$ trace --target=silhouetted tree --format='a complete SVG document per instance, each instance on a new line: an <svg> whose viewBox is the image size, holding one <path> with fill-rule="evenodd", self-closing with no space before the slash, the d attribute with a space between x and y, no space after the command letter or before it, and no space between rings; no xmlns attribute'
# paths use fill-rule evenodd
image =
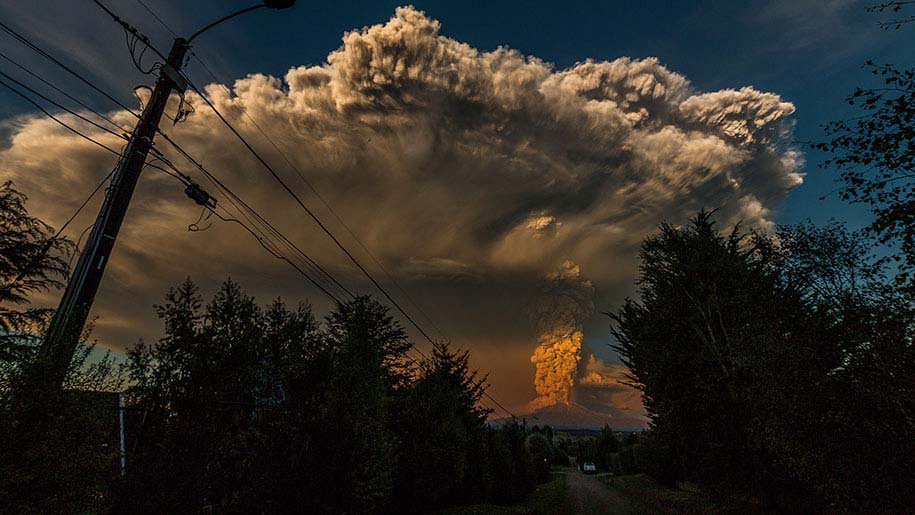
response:
<svg viewBox="0 0 915 515"><path fill-rule="evenodd" d="M892 511L911 504L913 458L912 387L915 382L911 300L881 282L881 270L868 260L869 248L836 223L821 228L808 224L778 229L775 235L744 235L737 229L721 235L714 228L709 213L700 212L687 227L662 226L660 234L646 239L641 251L640 302L628 301L614 317L619 349L634 385L643 391L652 429L631 457L619 456L621 470L625 461L641 462L658 475L708 482L722 482L758 494L778 509L821 510L828 506L839 509ZM667 456L673 458L672 469L656 460Z"/></svg>
<svg viewBox="0 0 915 515"><path fill-rule="evenodd" d="M233 511L263 510L272 511L304 502L302 481L312 467L325 466L310 449L326 406L325 388L333 369L329 343L320 337L315 319L305 304L291 311L279 300L263 310L232 281L226 281L206 308L196 286L189 280L168 292L165 303L155 306L166 333L154 346L141 342L130 351L128 366L132 383L129 393L132 407L143 414L131 455L130 473L119 498L120 511L182 510L211 508Z"/></svg>
<svg viewBox="0 0 915 515"><path fill-rule="evenodd" d="M469 367L467 351L453 351L445 344L434 344L430 357L420 361L418 376L399 401L392 422L392 431L398 439L398 467L394 498L398 512L423 511L432 507L459 503L466 499L483 498L487 487L481 480L486 456L480 456L486 417L490 411L480 406L479 400L483 396L485 377L480 378Z"/></svg>
<svg viewBox="0 0 915 515"><path fill-rule="evenodd" d="M611 456L620 451L620 444L618 440L609 425L605 425L598 436L595 441L596 466L603 470L611 470Z"/></svg>
<svg viewBox="0 0 915 515"><path fill-rule="evenodd" d="M879 13L881 14L890 13L889 17L878 21L878 25L885 30L899 30L903 26L915 22L915 17L912 13L915 7L915 2L908 0L896 0L873 5L867 7L866 11L870 13Z"/></svg>
<svg viewBox="0 0 915 515"><path fill-rule="evenodd" d="M486 457L486 475L489 479L489 489L487 498L496 503L511 503L520 501L531 491L535 482L531 479L537 476L530 469L531 459L526 448L526 434L521 424L514 420L496 428L490 428L486 431L482 450Z"/></svg>
<svg viewBox="0 0 915 515"><path fill-rule="evenodd" d="M529 466L528 470L531 475L530 479L533 484L541 483L549 479L551 460L551 447L546 437L540 432L532 432L527 437L525 443L525 448L529 462Z"/></svg>
<svg viewBox="0 0 915 515"><path fill-rule="evenodd" d="M31 295L61 287L68 274L68 258L76 246L66 238L54 237L54 230L39 219L29 215L26 208L27 197L8 181L0 185L0 361L16 359L20 353L28 353L29 341L20 337L23 333L34 335L40 334L44 322L53 310L29 307Z"/></svg>
<svg viewBox="0 0 915 515"><path fill-rule="evenodd" d="M837 191L842 200L868 205L875 217L867 228L867 232L877 243L887 245L892 251L885 259L898 267L897 283L912 288L915 268L915 172L915 70L867 61L866 66L883 84L857 88L847 99L848 103L859 108L861 114L850 119L831 122L825 127L828 140L811 146L832 154L820 167L838 169L843 186Z"/></svg>
<svg viewBox="0 0 915 515"><path fill-rule="evenodd" d="M786 476L765 446L759 445L759 431L763 431L774 408L773 391L785 393L811 383L839 364L841 356L830 341L823 343L812 336L829 332L828 324L808 312L801 292L782 286L778 265L782 262L771 240L742 232L738 226L724 235L715 230L710 212L701 212L684 228L663 224L658 235L645 239L640 255L640 302L628 300L619 312L611 315L617 324L613 331L619 342L615 347L628 367L633 384L643 393L656 443L671 451L680 477L703 481L726 481L748 488L762 488L763 492L789 488L779 480ZM788 388L785 374L794 377ZM778 489L765 488L778 481Z"/></svg>
<svg viewBox="0 0 915 515"><path fill-rule="evenodd" d="M407 354L410 345L400 325L378 303L363 297L338 306L319 327L306 305L293 312L279 301L262 310L231 281L225 283L205 308L194 284L189 281L167 293L165 303L155 307L165 326L165 336L152 346L140 343L130 354L132 407L145 413L128 479L119 497L119 511L193 510L340 513L415 512L473 500L516 500L530 489L522 436L510 427L496 430L485 427L487 411L478 404L485 385L468 366L468 354L436 344L430 357L416 364Z"/></svg>
<svg viewBox="0 0 915 515"><path fill-rule="evenodd" d="M836 223L819 228L807 223L778 230L784 283L803 292L810 311L831 322L833 330L818 337L823 347L828 340L839 354L839 364L827 370L809 367L818 372L803 383L783 372L773 380L772 399L782 406L771 418L763 439L792 470L828 498L845 506L878 511L897 510L915 501L910 493L915 486L906 470L915 467L915 417L915 349L912 344L914 312L911 298L885 283L881 267L872 262L868 245Z"/></svg>
<svg viewBox="0 0 915 515"><path fill-rule="evenodd" d="M92 327L86 330L66 372L64 388L44 388L43 382L34 382L36 356L48 318L53 310L31 307L32 295L61 287L69 272L67 259L75 249L71 241L55 236L50 226L27 213L25 195L6 182L0 186L0 500L0 513L21 513L102 512L109 507L109 488L118 470L116 397L105 393L121 388L121 379L110 352L90 360L95 347L86 343Z"/></svg>

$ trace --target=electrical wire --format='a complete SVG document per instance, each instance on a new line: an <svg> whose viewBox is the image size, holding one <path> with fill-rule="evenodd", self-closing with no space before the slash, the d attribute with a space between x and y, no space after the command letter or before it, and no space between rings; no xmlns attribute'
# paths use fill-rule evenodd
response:
<svg viewBox="0 0 915 515"><path fill-rule="evenodd" d="M0 80L0 84L23 98L45 114L47 116L65 128L84 139L85 139L116 155L121 156L119 152L88 136L77 130L53 115L42 106L23 93L13 87L1 79Z"/></svg>
<svg viewBox="0 0 915 515"><path fill-rule="evenodd" d="M319 271L319 273L327 277L341 289L352 297L352 293L344 287L331 275L294 244L280 232L254 211L242 201L244 206L258 217L260 221L265 223L269 230L279 236L287 246L307 260L309 266ZM153 46L145 36L119 17L102 3L98 0L94 0L94 3L104 10L115 22L122 26L126 32L133 35L137 41L141 42L148 48L164 59L164 55ZM13 31L4 25L0 25L0 28L3 28L38 52L62 66L64 65L42 50L32 43L26 38ZM236 196L207 171L197 162L191 159L199 169L204 172L210 180L217 184L238 201L242 200ZM114 101L113 97L102 91L74 72L68 69L73 74L106 96ZM160 135L168 139L166 135L162 131L157 129ZM170 143L174 146L174 142L169 139ZM149 11L149 6L143 5ZM182 151L186 157L190 156ZM120 104L125 110L127 107ZM264 240L258 239L259 243Z"/></svg>
<svg viewBox="0 0 915 515"><path fill-rule="evenodd" d="M178 38L178 34L161 18L142 0L136 0L146 11L174 37Z"/></svg>
<svg viewBox="0 0 915 515"><path fill-rule="evenodd" d="M268 171L271 175L296 202L331 239L375 286L422 335L432 343L436 343L429 336L396 301L349 251L315 214L304 203L301 199L235 128L212 103L195 85L188 81L189 85L194 89L222 122L243 144L249 151Z"/></svg>
<svg viewBox="0 0 915 515"><path fill-rule="evenodd" d="M217 189L226 195L225 200L238 211L238 215L246 220L247 224L235 218L223 207L227 214L225 218L209 206L203 206L224 221L231 221L243 226L271 255L286 262L304 276L324 293L328 293L334 287L329 284L328 280L347 296L354 298L353 294L339 283L336 279L322 268L296 245L220 181L208 171L201 166L204 175ZM311 271L311 274L303 270L284 255L282 250L272 239L277 236L285 243L285 247L305 260L304 266ZM157 159L180 175L179 180L188 185L192 183L187 175L181 173L175 165L159 153ZM333 301L339 303L339 297L335 295L329 295ZM325 284L319 284L312 274Z"/></svg>
<svg viewBox="0 0 915 515"><path fill-rule="evenodd" d="M30 103L51 119L75 134L110 152L123 158L123 153L115 150L87 135L59 119L31 98L0 78L0 84ZM290 259L282 255L265 243L264 238L238 220L223 217L215 212L217 217L229 221L235 221L247 229L268 252L286 262L300 273L310 280L317 288L337 303L341 304L340 299L315 280ZM35 90L5 73L0 70L0 75L36 96L102 130L125 140L130 140L125 136L114 132L92 121L43 95ZM53 238L57 238L78 215L107 181L114 175L118 168L116 165L97 186L77 210L58 231ZM156 149L157 156L154 160L159 160L169 167L174 169L174 173L164 168L151 163L144 164L152 167L172 176L186 185L190 183L190 179L175 167ZM97 115L102 119L106 118L65 92L13 60L4 55L7 60ZM270 226L273 231L281 236L312 264L318 266L315 262L274 228ZM33 49L70 71L60 62L34 45ZM94 222L82 232L77 243L77 247L87 231L93 227ZM46 253L50 248L45 248L41 254ZM102 91L90 83L97 91ZM24 38L20 39L24 42L28 41ZM333 279L326 271L324 273ZM69 263L72 263L72 255Z"/></svg>
<svg viewBox="0 0 915 515"><path fill-rule="evenodd" d="M163 54L154 47L149 41L147 37L143 35L128 23L119 17L102 3L98 0L94 0L94 3L104 10L113 20L121 26L158 55L164 58ZM340 284L336 279L302 251L271 225L267 223L268 228L276 233L286 244L302 255L309 263L312 266L352 297L352 293ZM205 171L199 163L192 159L189 159L212 180L216 179L212 175ZM171 144L175 146L174 142L169 139L160 129L159 134L168 139ZM251 210L263 222L267 222L255 211ZM225 188L224 184L217 182L220 187ZM147 10L151 11L147 5L143 5ZM186 153L182 152L186 157L191 158ZM245 207L250 210L246 203ZM236 200L241 200L236 196ZM231 195L235 194L228 191Z"/></svg>
<svg viewBox="0 0 915 515"><path fill-rule="evenodd" d="M424 337L434 346L435 342L427 333L378 282L322 222L302 201L298 196L234 127L190 79L186 75L182 74L187 83L205 102L223 123L270 173L300 206L346 255L350 260L412 325ZM356 237L353 233L301 173L271 139L258 127L261 133L286 160L299 176L312 190L317 197L324 203L337 219L364 249L421 314L434 325L430 317L421 310L400 285L393 281L393 277ZM93 0L119 23L126 27L125 23L98 0ZM516 416L488 394L483 392L489 399L511 416ZM192 54L201 62L211 75L213 74L198 56ZM428 358L422 350L413 346L424 358ZM170 31L172 30L160 19L159 21ZM152 48L144 37L142 41ZM161 57L163 55L153 48ZM145 4L145 9L150 10ZM441 329L436 328L441 334Z"/></svg>
<svg viewBox="0 0 915 515"><path fill-rule="evenodd" d="M337 297L326 289L309 275L289 259L281 254L276 252L268 246L258 234L244 223L234 217L222 215L215 210L210 208L210 211L218 218L223 221L236 223L248 231L265 250L276 258L286 262L309 280L316 287L323 293L331 299L338 305L344 304Z"/></svg>
<svg viewBox="0 0 915 515"><path fill-rule="evenodd" d="M128 141L129 137L115 132L91 120L43 95L27 85L21 82L2 71L0 71L0 75L27 91L66 112L101 130L121 139Z"/></svg>
<svg viewBox="0 0 915 515"><path fill-rule="evenodd" d="M432 344L436 343L420 325L400 305L352 254L313 212L304 203L301 199L225 117L197 87L194 83L184 76L188 84L204 101L223 123L243 144L249 151L268 171L283 188L331 239L351 261L387 299L411 324L424 338ZM512 417L516 416L484 390L484 395ZM420 349L414 346L417 352L428 359L427 355Z"/></svg>
<svg viewBox="0 0 915 515"><path fill-rule="evenodd" d="M242 110L243 114L261 135L285 161L289 167L310 190L313 194L331 214L334 218L381 271L410 304L442 337L447 339L444 333L432 319L401 285L380 261L374 255L337 213L312 184L288 156L266 132L260 126L247 110ZM209 75L213 82L220 85L231 95L231 90L220 81L202 58L192 51L192 55Z"/></svg>
<svg viewBox="0 0 915 515"><path fill-rule="evenodd" d="M284 247L303 260L305 268L309 269L315 277L305 273L296 265L290 262L292 266L304 274L312 283L323 282L324 286L318 287L323 290L334 289L339 293L352 299L356 296L332 275L264 217L214 175L188 155L186 155L198 168L217 190L224 194L227 201L238 211L241 216L259 232L258 241L273 255L288 262L287 258L281 257L282 251L280 247ZM278 238L280 242L279 246L271 238ZM186 154L180 147L176 147L181 153ZM335 295L334 300L340 302Z"/></svg>
<svg viewBox="0 0 915 515"><path fill-rule="evenodd" d="M409 294L355 234L317 190L311 182L307 180L304 174L265 132L246 110L243 112L247 119L284 159L289 166L328 210L338 222L349 234L355 242L359 245L390 281L407 300L433 328L444 338L449 339L434 321ZM191 54L208 74L214 83L218 84L231 94L231 90L222 83L202 58L192 51ZM512 413L500 405L505 412L514 417ZM165 23L159 20L167 29L169 28ZM137 1L142 3L142 0Z"/></svg>
<svg viewBox="0 0 915 515"><path fill-rule="evenodd" d="M314 269L317 274L324 277L351 298L355 298L354 294L321 266L303 251L293 242L236 194L179 145L163 131L159 130L159 134L186 159L196 167L218 189L227 195L229 199L242 205L239 211L249 213L254 216L254 220L248 220L253 223L262 226L266 231L275 235L291 250L299 255L308 262L308 266Z"/></svg>
<svg viewBox="0 0 915 515"><path fill-rule="evenodd" d="M1 21L0 22L0 28L7 33L26 46L46 59L57 65L120 107L139 119L140 115L135 112L114 97L97 86L77 72L39 47L27 38L17 32Z"/></svg>
<svg viewBox="0 0 915 515"><path fill-rule="evenodd" d="M50 82L31 70L11 58L0 51L0 57L6 60L20 69L54 90L63 95L70 100L75 102L83 108L109 123L118 129L124 131L125 129L112 119L104 114L98 112L86 104Z"/></svg>
<svg viewBox="0 0 915 515"><path fill-rule="evenodd" d="M144 70L142 66L142 59L146 52L151 47L147 43L137 56L136 52L136 46L140 41L138 37L126 29L124 29L125 37L127 45L132 61L134 65L141 74L148 75L152 73L162 65L159 63L154 63L148 70Z"/></svg>
<svg viewBox="0 0 915 515"><path fill-rule="evenodd" d="M216 188L226 194L226 199L251 226L235 218L224 208L228 216L224 218L210 206L203 206L224 221L236 222L244 227L271 255L288 263L322 291L327 294L330 287L320 284L311 276L288 258L282 255L282 251L271 238L271 234L279 237L286 243L286 247L306 260L305 267L311 269L312 274L329 278L334 284L346 294L353 298L352 293L344 287L277 229L207 170L194 161ZM156 149L154 149L159 155L155 158L176 172L172 173L163 170L182 181L186 186L193 182ZM340 303L339 298L335 295L328 295L335 302ZM185 154L183 149L176 147Z"/></svg>

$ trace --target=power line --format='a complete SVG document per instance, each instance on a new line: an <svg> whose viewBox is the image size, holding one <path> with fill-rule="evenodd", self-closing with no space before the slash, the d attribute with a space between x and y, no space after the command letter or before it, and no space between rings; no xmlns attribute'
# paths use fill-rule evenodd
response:
<svg viewBox="0 0 915 515"><path fill-rule="evenodd" d="M353 239L365 252L408 301L440 335L447 338L445 334L431 318L388 271L384 266L362 242L323 197L295 164L291 160L266 133L245 109L243 112L246 117L258 131L284 159L289 166L308 187ZM192 56L198 61L214 82L220 85L230 93L231 91L216 76L203 59L191 51ZM492 398L491 400L514 418L513 414ZM421 349L416 351L422 353Z"/></svg>
<svg viewBox="0 0 915 515"><path fill-rule="evenodd" d="M108 122L112 125L120 130L124 130L122 127L109 117L96 111L86 104L55 85L51 83L23 65L17 62L5 54L0 51L0 57L8 61L17 67L64 96L100 118Z"/></svg>
<svg viewBox="0 0 915 515"><path fill-rule="evenodd" d="M76 73L50 54L0 22L2 28L41 55L58 65L110 99L114 98L87 79ZM112 153L122 157L122 154L75 129L56 117L32 99L1 80L1 84L20 96L39 109L47 116L72 132ZM1 71L0 75L42 99L90 124L115 136L127 140L126 136L114 132L73 111L36 91L32 88ZM0 55L15 65L67 97L81 105L101 118L106 118L75 98L71 95L0 52ZM319 268L325 275L339 285L340 284L306 254L271 225L270 229L277 234L309 262L311 266ZM186 184L191 180L185 176L159 154L158 158L175 170L178 175L164 168L148 163L146 164L176 178ZM311 281L323 292L328 293L326 288L316 282L292 261L282 256L277 256L287 262ZM160 131L159 132L174 146L174 142ZM343 285L339 286L351 296L352 295ZM258 238L258 242L263 245L263 236ZM333 295L329 296L339 303L339 299ZM130 110L118 102L121 107L130 112ZM270 252L275 255L275 251Z"/></svg>
<svg viewBox="0 0 915 515"><path fill-rule="evenodd" d="M275 257L286 262L300 273L311 281L313 285L339 305L343 304L338 298L322 286L309 275L290 260L284 256L271 250L264 242L258 234L244 223L237 219L232 217L226 217L217 212L214 208L209 210L220 219L226 222L232 222L236 223L245 229L255 238L262 247Z"/></svg>
<svg viewBox="0 0 915 515"><path fill-rule="evenodd" d="M94 189L73 214L57 231L53 238L59 237L70 223L75 219L101 188L105 183L109 181L116 171L116 166L100 181Z"/></svg>
<svg viewBox="0 0 915 515"><path fill-rule="evenodd" d="M185 76L185 79L193 90L199 95L222 122L243 144L249 151L270 173L300 206L334 242L372 283L413 326L427 340L434 345L435 341L427 333L400 305L387 291L365 268L309 208L305 205L301 199L235 128L197 87L194 83ZM483 394L511 416L516 416L486 392ZM413 346L424 358L428 358L422 350Z"/></svg>
<svg viewBox="0 0 915 515"><path fill-rule="evenodd" d="M126 136L115 132L91 120L43 95L27 85L21 82L2 71L0 71L0 76L4 77L27 91L66 112L86 122L103 131L122 139L126 141L130 139Z"/></svg>
<svg viewBox="0 0 915 515"><path fill-rule="evenodd" d="M353 294L261 215L192 157L165 134L160 132L162 136L189 160L195 164L219 191L225 193L227 202L235 208L241 216L247 220L248 224L231 216L226 209L222 208L228 216L221 215L217 210L220 204L215 208L208 205L204 207L223 221L237 223L250 233L267 252L277 258L286 262L304 276L320 290L337 303L341 303L338 297L328 291L331 287L326 284L322 285L314 278L285 256L272 240L271 235L277 236L284 242L286 247L303 258L306 262L305 267L311 269L312 274L318 277L327 277L323 281L329 280L343 292L353 298ZM161 161L182 176L185 184L191 184L190 179L179 171L175 165L160 153L156 159Z"/></svg>
<svg viewBox="0 0 915 515"><path fill-rule="evenodd" d="M45 114L47 116L59 124L82 138L87 140L116 155L122 156L120 153L113 149L84 134L56 117L35 101L6 82L0 79L0 84L23 98Z"/></svg>
<svg viewBox="0 0 915 515"><path fill-rule="evenodd" d="M63 232L85 207L102 187L113 176L117 169L117 164L98 184L89 195L61 227L55 233L46 244L17 277L16 281L21 280L30 270L36 262L50 250L54 240L58 239ZM70 131L104 149L118 156L119 160L125 157L123 151L119 152L98 141L91 137L86 135L54 116L26 95L0 79L0 84L21 97L43 112L47 116ZM79 243L86 231L94 225L94 223L84 230L76 244L78 248ZM148 165L168 173L168 171L154 165ZM72 263L72 256L68 266ZM7 75L0 72L3 76Z"/></svg>
<svg viewBox="0 0 915 515"><path fill-rule="evenodd" d="M354 295L304 252L290 241L287 237L273 227L271 224L267 223L269 230L280 237L285 242L286 246L291 248L305 259L312 268L317 270L334 283L343 291L351 297ZM92 121L39 93L33 89L8 75L0 71L0 75L15 83L35 95L63 110L89 123L98 128L123 139L129 139L125 136L114 132ZM4 54L0 53L0 57L4 58L13 64L42 82L85 108L115 126L120 128L115 122L95 111L82 102L63 90L17 62ZM258 242L262 245L273 255L280 259L284 260L301 273L313 281L310 275L306 274L294 263L284 256L278 253L277 249L271 249L264 243L265 235L262 234L259 236L252 231ZM115 151L80 133L68 125L62 122L48 112L42 109L44 113L65 127L73 131L92 142L104 147L109 151L115 153ZM158 169L186 183L189 181L189 177L176 175L166 169L147 163L147 165ZM180 151L200 168L204 168L192 158L163 133L159 131L171 144L176 146ZM35 45L30 45L31 48L50 59L54 62L59 64L61 63ZM217 180L216 181L219 187L238 200L242 200ZM339 299L335 296L330 294L323 286L315 283L318 288L339 303ZM246 209L253 212L263 223L267 221L246 204L244 205ZM168 164L180 175L180 170L165 161L160 152L160 157L157 158ZM101 92L101 90L81 77L79 77L95 89ZM208 177L212 180L216 178L204 170ZM41 108L33 100L27 99L35 106ZM250 233L251 229L242 224ZM20 37L22 41L27 41L24 37ZM229 221L235 221L241 224L238 220L226 220ZM219 217L222 218L218 213L214 213ZM21 95L19 91L13 91ZM10 86L4 83L8 87Z"/></svg>
<svg viewBox="0 0 915 515"><path fill-rule="evenodd" d="M286 153L281 150L272 138L271 139L245 109L243 112L246 117L258 131L284 159L289 166L309 188L333 216L385 275L388 279L408 301L440 335L447 338L444 332L399 283L393 276L354 233L299 169L291 160ZM231 90L220 81L202 58L192 51L192 55L215 82L231 93ZM492 398L490 400L511 416L516 416ZM427 357L421 350L417 349L423 356Z"/></svg>
<svg viewBox="0 0 915 515"><path fill-rule="evenodd" d="M350 259L372 282L385 296L411 323L430 343L435 343L422 328L400 306L390 295L352 255L326 227L314 213L309 210L301 200L262 158L244 138L222 115L215 107L185 75L184 77L195 92L200 95L221 120L242 142L248 149L272 174L286 190ZM148 39L114 13L99 0L93 1L102 9L117 23L133 34L162 58L162 53L153 47ZM144 4L142 5L171 32L170 28ZM195 164L203 171L205 170L194 160ZM166 137L171 144L175 143ZM158 132L164 136L163 131Z"/></svg>
<svg viewBox="0 0 915 515"><path fill-rule="evenodd" d="M20 42L43 57L57 65L119 106L136 117L140 117L130 109L109 94L25 37L0 21L0 27ZM0 75L57 107L91 124L100 129L126 140L126 136L114 132L84 117L47 97L1 71ZM117 155L121 154L89 137L60 120L34 101L5 82L0 82L4 86L25 99L50 118L81 137ZM117 126L113 121L90 108L85 104L25 67L6 56L1 55L12 63L95 114ZM271 225L270 228L279 235L313 266L320 269L319 265L308 256ZM161 167L147 163L147 165L171 175L185 182L189 180L186 176L180 177ZM323 273L337 284L336 280L321 268ZM288 263L302 272L298 266L290 262ZM345 287L339 286L351 296L352 296ZM146 40L141 39L147 46L151 46ZM316 284L323 291L327 290L323 287ZM181 173L176 168L176 172ZM258 242L262 241L259 237Z"/></svg>
<svg viewBox="0 0 915 515"><path fill-rule="evenodd" d="M138 3L159 23L174 37L178 38L178 34L172 30L170 26L161 18L142 0L137 0Z"/></svg>
<svg viewBox="0 0 915 515"><path fill-rule="evenodd" d="M342 304L338 297L330 292L328 288L317 281L308 273L283 254L271 239L270 235L265 233L257 227L258 223L250 217L246 211L250 211L259 219L264 221L259 225L267 225L269 233L278 235L288 243L286 247L291 247L308 261L312 266L321 267L290 241L281 233L214 176L201 167L205 175L215 186L226 194L226 199L248 222L247 224L232 216L221 204L217 203L215 208L210 206L203 206L211 213L221 220L238 224L251 234L260 245L270 254L280 260L284 261L307 279L322 292L338 304ZM178 170L168 159L160 155L158 159L181 175L185 184L189 184L189 179ZM227 215L220 214L217 210L221 208ZM337 284L333 277L324 272L332 280ZM239 208L238 203L242 204L245 209ZM344 287L343 291L352 296ZM253 229L249 224L254 225Z"/></svg>
<svg viewBox="0 0 915 515"><path fill-rule="evenodd" d="M46 59L57 65L113 102L120 107L139 119L140 115L136 113L111 95L97 86L77 72L48 53L39 47L27 38L17 32L1 21L0 22L0 28L26 46Z"/></svg>
<svg viewBox="0 0 915 515"><path fill-rule="evenodd" d="M18 282L31 272L38 263L50 250L55 240L59 240L64 231L75 218L79 215L83 208L87 205L106 182L108 182L116 170L116 166L104 177L70 217L47 241L45 245L39 250L39 253L32 258L17 276L14 282ZM80 236L75 246L77 250L80 242L88 227ZM72 257L76 255L76 251L67 263L68 270L72 262Z"/></svg>
<svg viewBox="0 0 915 515"><path fill-rule="evenodd" d="M86 135L57 118L30 98L1 79L0 84L22 97L43 112L47 116L72 132L89 141L122 158L123 154ZM66 228L97 192L101 187L114 173L117 167L116 166L96 188L58 232L58 235ZM272 254L288 263L310 280L322 291L338 303L341 303L335 296L329 293L326 289L316 282L296 265L286 258L271 251ZM160 170L176 178L185 182L186 178L174 174L165 169L149 163L145 164ZM263 245L261 238L255 236L259 242ZM9 78L5 73L0 72L0 75ZM10 78L12 80L21 86L21 83ZM248 229L245 225L239 222L239 224ZM219 217L222 218L218 213L214 213Z"/></svg>
<svg viewBox="0 0 915 515"><path fill-rule="evenodd" d="M245 209L238 208L241 213L247 212L252 214L256 221L248 221L260 225L279 238L286 246L305 259L308 264L316 270L318 275L325 277L352 299L356 297L331 274L309 256L280 231L216 177L165 133L160 130L159 134L180 153L203 173L214 185L218 189L222 191L229 197L230 201L240 203Z"/></svg>
<svg viewBox="0 0 915 515"><path fill-rule="evenodd" d="M428 341L434 345L436 343L421 326L417 323L348 250L312 211L304 204L300 198L250 144L186 75L182 73L189 86L198 94L223 123L243 144L248 150L269 172L301 207L334 242L370 281L413 326ZM289 159L252 119L253 123L261 133L287 161L300 177L312 190L360 245L365 249L370 256L423 315L432 322L426 314L413 303L409 296L365 247L309 182L305 179L303 174L293 165ZM484 395L512 417L516 416L484 390ZM413 346L424 358L428 358L422 350ZM212 73L202 60L196 56L212 76ZM120 20L105 8L120 24ZM94 0L100 5L100 1Z"/></svg>
<svg viewBox="0 0 915 515"><path fill-rule="evenodd" d="M296 174L300 179L346 231L350 236L362 249L395 287L420 314L441 336L445 337L444 333L432 319L399 283L381 262L374 255L324 198L289 157L261 127L247 110L242 110L244 116L284 159L287 164ZM220 81L202 58L192 51L192 55L199 63L213 80L231 94L231 90Z"/></svg>
<svg viewBox="0 0 915 515"><path fill-rule="evenodd" d="M396 301L361 264L312 211L305 205L301 199L235 128L201 92L194 84L188 81L188 83L208 105L222 122L228 127L260 163L264 166L283 188L331 239L375 286L422 335L432 343L436 343L428 335Z"/></svg>

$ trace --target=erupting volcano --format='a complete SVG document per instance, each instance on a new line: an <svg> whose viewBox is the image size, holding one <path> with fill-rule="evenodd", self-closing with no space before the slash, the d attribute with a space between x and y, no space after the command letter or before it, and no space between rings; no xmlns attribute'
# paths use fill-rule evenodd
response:
<svg viewBox="0 0 915 515"><path fill-rule="evenodd" d="M615 366L597 358L584 343L584 323L593 315L595 290L591 281L583 278L579 266L566 259L558 270L546 275L542 294L530 312L538 334L538 344L530 360L535 365L534 380L537 397L528 404L528 416L534 423L562 427L601 427L606 424L619 429L639 428L644 426L638 393L622 383L624 370L620 364ZM623 406L634 406L630 410Z"/></svg>

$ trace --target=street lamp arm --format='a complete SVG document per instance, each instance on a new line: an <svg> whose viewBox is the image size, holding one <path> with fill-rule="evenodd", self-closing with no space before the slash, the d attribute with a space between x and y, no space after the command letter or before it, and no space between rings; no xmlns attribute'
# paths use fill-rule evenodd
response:
<svg viewBox="0 0 915 515"><path fill-rule="evenodd" d="M240 15L260 8L266 7L268 6L263 3L236 11L213 22L199 30L187 39L188 44L195 38L202 33L219 24L232 18Z"/></svg>

